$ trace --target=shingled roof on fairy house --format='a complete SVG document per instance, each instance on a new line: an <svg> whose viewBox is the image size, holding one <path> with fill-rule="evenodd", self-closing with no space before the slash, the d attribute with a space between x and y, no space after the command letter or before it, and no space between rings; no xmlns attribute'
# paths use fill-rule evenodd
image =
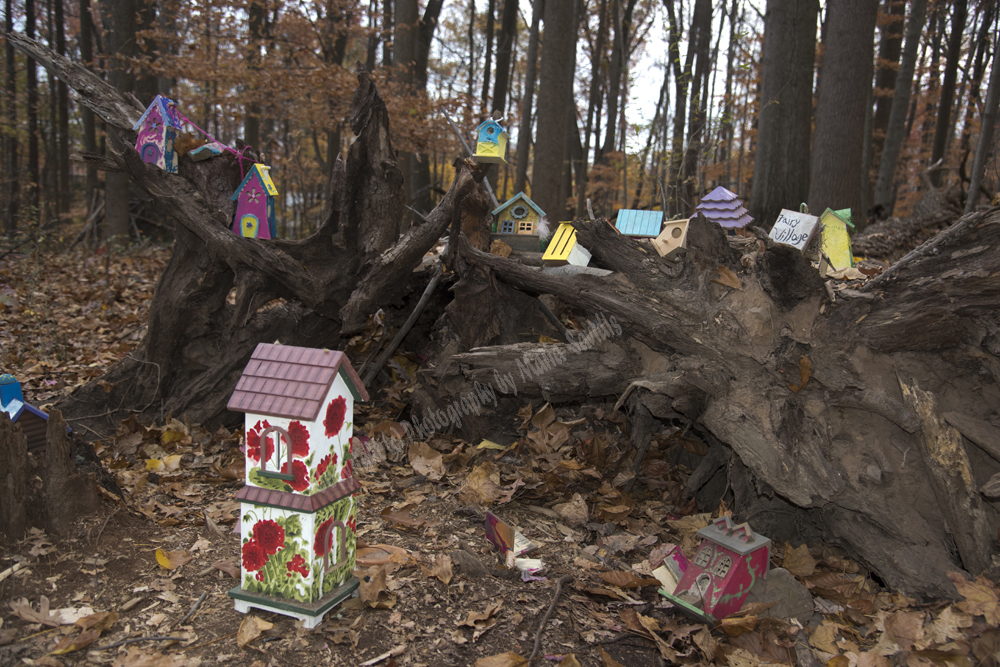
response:
<svg viewBox="0 0 1000 667"><path fill-rule="evenodd" d="M705 218L718 224L727 229L734 229L743 228L755 220L749 214L743 203L739 198L737 194L721 186L720 186L704 196L696 207L696 211L701 212Z"/></svg>
<svg viewBox="0 0 1000 667"><path fill-rule="evenodd" d="M6 413L12 422L20 425L27 440L27 451L37 454L45 450L47 441L46 436L48 414L25 402L20 384L12 374L1 374L0 379L0 412Z"/></svg>
<svg viewBox="0 0 1000 667"><path fill-rule="evenodd" d="M355 567L357 494L360 484L353 475L352 433L354 400L368 400L367 391L345 355L339 351L259 343L227 404L230 410L245 412L245 486L235 497L241 502L242 552L241 584L228 592L240 613L255 608L289 615L304 621L307 628L316 627L328 610L351 594L359 585L352 573Z"/></svg>

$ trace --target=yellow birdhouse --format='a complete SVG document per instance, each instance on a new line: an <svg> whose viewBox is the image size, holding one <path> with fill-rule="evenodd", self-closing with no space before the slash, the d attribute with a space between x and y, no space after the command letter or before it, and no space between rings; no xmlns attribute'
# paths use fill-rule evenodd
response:
<svg viewBox="0 0 1000 667"><path fill-rule="evenodd" d="M545 265L552 266L558 266L569 264L580 266L588 266L592 254L577 242L577 232L570 222L561 222L558 227L542 258Z"/></svg>
<svg viewBox="0 0 1000 667"><path fill-rule="evenodd" d="M855 229L852 220L851 209L834 210L827 208L820 218L821 228L821 240L822 252L828 257L833 269L838 270L853 267L854 263L848 227Z"/></svg>
<svg viewBox="0 0 1000 667"><path fill-rule="evenodd" d="M665 222L663 230L652 242L656 250L661 257L664 257L672 251L678 248L686 248L686 237L690 219L679 219Z"/></svg>
<svg viewBox="0 0 1000 667"><path fill-rule="evenodd" d="M477 136L477 146L474 158L479 163L506 163L505 159L508 135L504 129L497 121L490 119L482 123L476 128Z"/></svg>

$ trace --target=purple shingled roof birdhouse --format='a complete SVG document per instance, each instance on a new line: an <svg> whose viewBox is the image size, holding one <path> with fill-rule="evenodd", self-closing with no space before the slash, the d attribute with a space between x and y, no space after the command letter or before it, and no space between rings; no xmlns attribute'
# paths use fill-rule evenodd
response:
<svg viewBox="0 0 1000 667"><path fill-rule="evenodd" d="M715 222L728 229L743 228L754 221L737 195L720 185L702 198L695 210L700 212L709 220Z"/></svg>

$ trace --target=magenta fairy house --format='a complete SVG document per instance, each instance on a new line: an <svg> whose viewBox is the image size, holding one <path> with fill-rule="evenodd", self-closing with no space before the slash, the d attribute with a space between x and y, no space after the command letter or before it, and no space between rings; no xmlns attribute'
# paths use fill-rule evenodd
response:
<svg viewBox="0 0 1000 667"><path fill-rule="evenodd" d="M695 556L687 567L675 591L671 594L664 590L660 591L683 612L700 620L713 623L740 610L756 580L767 576L769 564L770 540L754 533L747 523L734 525L729 516L722 516L711 524L696 532L703 540Z"/></svg>
<svg viewBox="0 0 1000 667"><path fill-rule="evenodd" d="M357 493L360 485L353 475L352 445L354 400L368 400L368 393L343 352L262 343L257 346L228 403L228 409L245 413L246 486L236 495L241 504L241 584L229 592L241 614L253 607L302 619L306 628L318 626L326 612L351 594L359 585L352 573L355 566Z"/></svg>
<svg viewBox="0 0 1000 667"><path fill-rule="evenodd" d="M270 239L277 237L274 215L274 198L279 193L269 175L270 167L256 162L250 169L230 199L237 202L232 231L238 235L249 238Z"/></svg>
<svg viewBox="0 0 1000 667"><path fill-rule="evenodd" d="M183 126L176 111L176 104L170 99L157 95L132 129L138 132L135 148L144 162L155 165L169 173L178 173L178 158L174 149L174 140Z"/></svg>

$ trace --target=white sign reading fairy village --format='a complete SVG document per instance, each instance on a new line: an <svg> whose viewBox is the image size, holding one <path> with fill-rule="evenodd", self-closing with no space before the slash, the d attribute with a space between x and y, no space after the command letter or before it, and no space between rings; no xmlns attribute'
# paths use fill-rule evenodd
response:
<svg viewBox="0 0 1000 667"><path fill-rule="evenodd" d="M769 235L771 239L778 243L795 247L804 252L806 248L818 229L818 217L807 214L782 209Z"/></svg>

